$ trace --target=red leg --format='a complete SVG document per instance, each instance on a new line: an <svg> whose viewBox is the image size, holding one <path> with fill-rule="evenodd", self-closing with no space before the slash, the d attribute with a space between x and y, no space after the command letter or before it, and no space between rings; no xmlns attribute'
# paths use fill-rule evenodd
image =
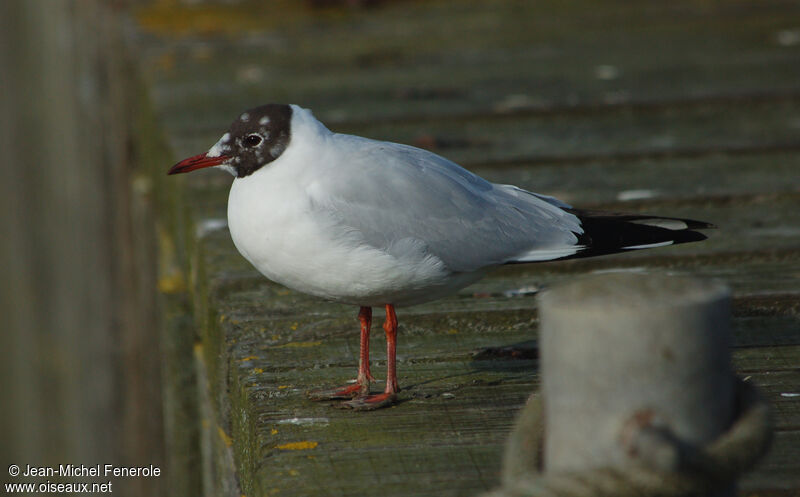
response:
<svg viewBox="0 0 800 497"><path fill-rule="evenodd" d="M387 371L386 386L383 394L367 396L362 396L344 403L344 406L359 410L371 410L389 406L395 403L396 399L396 395L399 390L396 372L396 341L398 324L396 314L393 305L389 304L385 305L386 313L386 319L383 326L386 334L387 348Z"/></svg>
<svg viewBox="0 0 800 497"><path fill-rule="evenodd" d="M357 380L357 384L361 386L360 394L365 395L369 393L369 383L374 380L370 372L369 351L369 340L372 316L372 307L361 307L358 317L361 325L359 366Z"/></svg>
<svg viewBox="0 0 800 497"><path fill-rule="evenodd" d="M371 326L372 314L372 307L361 306L358 316L361 325L360 344L359 365L356 383L337 388L311 391L307 393L308 397L312 400L325 400L348 399L358 396L368 396L369 392L370 381L375 381L370 372L369 357L369 338Z"/></svg>
<svg viewBox="0 0 800 497"><path fill-rule="evenodd" d="M396 372L396 350L397 340L396 342L398 324L397 317L393 305L387 303L386 308L386 319L383 326L386 335L387 347L387 377L385 391L386 394L394 394L399 390Z"/></svg>

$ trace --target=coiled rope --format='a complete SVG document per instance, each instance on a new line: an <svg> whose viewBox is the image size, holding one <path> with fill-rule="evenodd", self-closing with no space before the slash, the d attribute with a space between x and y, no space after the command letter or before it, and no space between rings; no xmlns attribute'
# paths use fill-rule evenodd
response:
<svg viewBox="0 0 800 497"><path fill-rule="evenodd" d="M542 472L542 450L544 438L543 401L542 396L535 396L529 401L509 439L504 460L503 487L487 493L482 497L704 497L732 486L741 474L751 468L767 451L771 443L773 423L770 406L753 386L736 377L736 417L729 430L705 447L688 446L673 437L660 437L657 447L671 446L673 456L666 470L652 454L638 454L629 466L617 468L599 468L576 472Z"/></svg>

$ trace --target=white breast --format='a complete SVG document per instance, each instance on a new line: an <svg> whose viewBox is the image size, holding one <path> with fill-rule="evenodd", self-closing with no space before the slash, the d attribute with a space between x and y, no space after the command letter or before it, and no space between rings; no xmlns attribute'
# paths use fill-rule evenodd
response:
<svg viewBox="0 0 800 497"><path fill-rule="evenodd" d="M301 292L344 303L375 306L384 304L409 305L439 298L480 278L480 273L453 273L438 259L410 240L397 242L408 244L389 254L366 243L358 231L344 226L315 205L313 190L320 189L314 167L324 167L311 161L326 161L324 137L293 137L292 142L280 158L249 176L234 180L228 200L228 219L231 236L239 252L269 279Z"/></svg>

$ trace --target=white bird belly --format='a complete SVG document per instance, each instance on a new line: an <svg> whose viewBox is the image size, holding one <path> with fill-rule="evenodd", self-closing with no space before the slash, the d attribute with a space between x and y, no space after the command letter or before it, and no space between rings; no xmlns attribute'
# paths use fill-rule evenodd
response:
<svg viewBox="0 0 800 497"><path fill-rule="evenodd" d="M453 273L436 256L426 253L424 245L413 240L401 240L395 250L386 251L365 244L357 231L349 230L318 211L312 211L312 205L305 192L274 188L266 181L234 181L228 201L228 217L231 236L239 252L264 275L271 280L298 291L334 301L364 306L395 305L411 305L439 298L480 279L484 272Z"/></svg>

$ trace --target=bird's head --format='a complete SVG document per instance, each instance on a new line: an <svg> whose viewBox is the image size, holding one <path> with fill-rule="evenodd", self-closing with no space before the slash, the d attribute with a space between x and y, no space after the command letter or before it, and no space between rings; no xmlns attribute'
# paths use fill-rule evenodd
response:
<svg viewBox="0 0 800 497"><path fill-rule="evenodd" d="M277 159L287 147L291 138L292 107L284 104L267 104L249 110L240 115L231 125L226 133L205 153L190 157L177 163L168 171L169 175L188 172L198 169L210 167L218 167L229 172L238 178L246 177L265 165Z"/></svg>

